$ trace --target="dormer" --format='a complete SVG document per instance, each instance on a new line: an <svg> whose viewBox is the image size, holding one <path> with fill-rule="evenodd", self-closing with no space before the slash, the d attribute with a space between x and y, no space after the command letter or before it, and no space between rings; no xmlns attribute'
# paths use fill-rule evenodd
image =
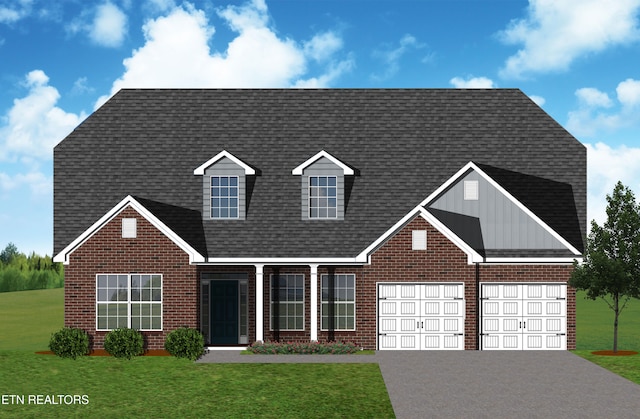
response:
<svg viewBox="0 0 640 419"><path fill-rule="evenodd" d="M345 206L345 176L354 176L354 170L350 167L335 157L323 150L292 170L292 174L301 176L301 215L303 220L344 220Z"/></svg>
<svg viewBox="0 0 640 419"><path fill-rule="evenodd" d="M246 218L246 177L257 174L253 168L227 151L222 151L212 158L194 170L194 175L203 175L203 220L242 220Z"/></svg>

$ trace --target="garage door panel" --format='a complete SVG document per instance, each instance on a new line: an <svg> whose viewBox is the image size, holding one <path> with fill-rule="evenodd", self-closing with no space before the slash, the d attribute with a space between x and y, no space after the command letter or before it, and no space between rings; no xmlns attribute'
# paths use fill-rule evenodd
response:
<svg viewBox="0 0 640 419"><path fill-rule="evenodd" d="M566 284L481 284L482 314L481 329L481 340L483 349L507 349L514 350L523 349L527 350L566 349Z"/></svg>
<svg viewBox="0 0 640 419"><path fill-rule="evenodd" d="M422 349L464 349L464 284L378 284L378 311L379 345L380 349L399 349L403 350Z"/></svg>

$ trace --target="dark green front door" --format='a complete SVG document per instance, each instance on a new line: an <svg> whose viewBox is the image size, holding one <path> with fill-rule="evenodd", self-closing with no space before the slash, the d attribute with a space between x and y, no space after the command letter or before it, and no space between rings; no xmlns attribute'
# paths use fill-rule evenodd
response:
<svg viewBox="0 0 640 419"><path fill-rule="evenodd" d="M211 281L210 286L210 308L211 330L211 344L238 344L239 315L238 300L238 281L228 281Z"/></svg>

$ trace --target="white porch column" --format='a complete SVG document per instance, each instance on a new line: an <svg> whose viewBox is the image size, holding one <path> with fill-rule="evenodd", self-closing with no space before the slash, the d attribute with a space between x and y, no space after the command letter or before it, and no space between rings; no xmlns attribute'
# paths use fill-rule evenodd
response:
<svg viewBox="0 0 640 419"><path fill-rule="evenodd" d="M264 297L263 284L263 271L264 265L255 265L256 273L255 272L256 288L255 314L256 316L255 322L256 334L256 341L264 341L263 328L264 311L263 306Z"/></svg>
<svg viewBox="0 0 640 419"><path fill-rule="evenodd" d="M318 341L318 265L310 265L310 324L311 322L310 331L310 341Z"/></svg>

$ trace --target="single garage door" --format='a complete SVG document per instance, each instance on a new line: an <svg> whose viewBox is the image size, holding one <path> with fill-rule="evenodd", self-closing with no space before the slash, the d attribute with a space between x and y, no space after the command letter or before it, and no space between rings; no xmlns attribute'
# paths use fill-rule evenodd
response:
<svg viewBox="0 0 640 419"><path fill-rule="evenodd" d="M491 350L495 349L514 350L541 350L566 349L566 284L481 284L481 298L482 306L481 317L482 331L481 335L482 349Z"/></svg>
<svg viewBox="0 0 640 419"><path fill-rule="evenodd" d="M402 283L379 283L378 288L378 349L383 350L443 350L464 349L464 319L465 315L464 284Z"/></svg>

